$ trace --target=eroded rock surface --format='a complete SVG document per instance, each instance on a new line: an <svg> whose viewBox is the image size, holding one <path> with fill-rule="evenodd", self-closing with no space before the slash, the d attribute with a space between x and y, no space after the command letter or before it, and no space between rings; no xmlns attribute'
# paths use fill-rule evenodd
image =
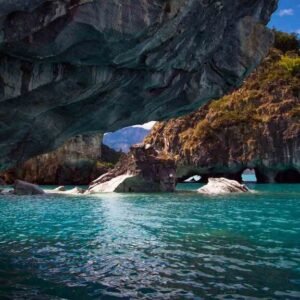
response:
<svg viewBox="0 0 300 300"><path fill-rule="evenodd" d="M249 189L244 185L234 180L230 180L225 178L209 178L207 184L198 190L199 193L206 194L216 195L220 194L237 193L242 193L249 192Z"/></svg>
<svg viewBox="0 0 300 300"><path fill-rule="evenodd" d="M277 5L277 0L238 1L234 0L205 1L195 0L126 0L122 1L94 0L67 0L63 1L29 0L0 1L0 105L0 168L4 169L42 153L53 150L75 135L90 131L111 131L133 124L140 124L152 120L162 120L192 111L210 99L219 97L241 83L266 54L272 40L272 35L264 26Z"/></svg>
<svg viewBox="0 0 300 300"><path fill-rule="evenodd" d="M92 180L109 171L118 160L119 154L106 146L101 144L102 134L96 133L90 133L73 137L56 150L46 154L40 155L27 161L21 165L1 173L0 175L7 183L11 183L18 179L43 185L88 185Z"/></svg>
<svg viewBox="0 0 300 300"><path fill-rule="evenodd" d="M243 171L247 169L255 169L257 180L261 183L295 183L300 182L300 74L296 62L299 58L299 52L283 54L279 49L273 49L263 63L246 81L243 87L217 101L213 101L193 113L186 116L157 124L145 141L159 151L164 152L176 161L178 178L184 180L196 174L201 175L204 183L210 177L224 177L240 181ZM294 69L288 66L294 62Z"/></svg>
<svg viewBox="0 0 300 300"><path fill-rule="evenodd" d="M171 192L175 191L176 183L175 172L176 174L175 164L173 160L166 156L162 156L155 149L148 145L141 144L133 146L128 154L123 156L119 162L113 170L103 175L91 183L87 193L94 194L92 193L107 192Z"/></svg>
<svg viewBox="0 0 300 300"><path fill-rule="evenodd" d="M116 192L128 192L133 190L132 181L137 176L128 174L123 174L125 175L120 175L113 178L109 180L104 182L97 180L98 182L97 184L93 183L92 184L92 185L87 192L87 194L105 193ZM147 189L143 186L143 190Z"/></svg>
<svg viewBox="0 0 300 300"><path fill-rule="evenodd" d="M24 181L18 180L16 180L13 186L14 187L13 194L18 195L41 195L45 194L44 190L42 189L37 185L29 183Z"/></svg>

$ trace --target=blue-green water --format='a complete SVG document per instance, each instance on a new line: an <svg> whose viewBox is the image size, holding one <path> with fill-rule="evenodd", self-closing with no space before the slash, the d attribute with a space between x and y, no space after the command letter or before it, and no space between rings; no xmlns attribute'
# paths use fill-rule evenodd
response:
<svg viewBox="0 0 300 300"><path fill-rule="evenodd" d="M250 194L208 197L189 192L199 186L191 184L178 187L186 191L173 194L112 194L92 196L0 197L0 299L258 299L300 299L300 185L252 185L257 193Z"/></svg>

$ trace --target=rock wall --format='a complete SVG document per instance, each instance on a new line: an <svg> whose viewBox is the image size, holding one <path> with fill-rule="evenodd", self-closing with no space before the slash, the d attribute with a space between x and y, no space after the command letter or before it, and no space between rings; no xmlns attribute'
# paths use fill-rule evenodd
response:
<svg viewBox="0 0 300 300"><path fill-rule="evenodd" d="M67 141L63 146L52 152L38 156L27 161L24 164L12 169L8 170L0 175L7 183L12 183L17 179L21 179L30 182L47 185L88 185L94 179L110 170L114 165L119 157L118 153L101 144L102 134L86 134L84 135L76 136Z"/></svg>
<svg viewBox="0 0 300 300"><path fill-rule="evenodd" d="M182 180L196 174L201 175L204 182L210 177L224 177L241 181L242 172L246 169L255 169L258 182L300 182L300 57L298 52L284 54L279 49L273 49L260 67L248 78L243 87L217 101L212 102L192 114L180 118L157 124L145 141L157 149L173 157L177 165L177 177Z"/></svg>
<svg viewBox="0 0 300 300"><path fill-rule="evenodd" d="M75 135L92 131L108 132L134 124L141 124L151 120L161 120L184 114L197 108L210 99L219 97L240 84L266 54L273 38L272 34L264 27L277 4L278 0L259 0L247 1L225 0L213 1L209 0L118 0L114 1L102 0L11 0L0 2L0 168L4 169L40 154L53 150Z"/></svg>
<svg viewBox="0 0 300 300"><path fill-rule="evenodd" d="M113 170L101 176L92 182L87 193L112 192L174 192L176 185L176 168L174 160L163 153L159 152L149 145L141 144L132 146L128 154L123 154L120 160Z"/></svg>

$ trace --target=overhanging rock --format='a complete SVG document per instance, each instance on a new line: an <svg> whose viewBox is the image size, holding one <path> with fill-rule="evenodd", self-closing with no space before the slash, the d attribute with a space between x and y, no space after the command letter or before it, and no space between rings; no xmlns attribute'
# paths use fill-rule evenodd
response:
<svg viewBox="0 0 300 300"><path fill-rule="evenodd" d="M44 0L0 1L1 28L0 41L0 167L4 169L14 164L55 148L74 135L91 131L110 131L133 124L166 119L190 112L210 99L219 97L240 84L266 54L273 39L272 33L264 27L277 4L277 0L238 1L234 0L204 1L196 0L129 0L123 1L85 0L48 1Z"/></svg>

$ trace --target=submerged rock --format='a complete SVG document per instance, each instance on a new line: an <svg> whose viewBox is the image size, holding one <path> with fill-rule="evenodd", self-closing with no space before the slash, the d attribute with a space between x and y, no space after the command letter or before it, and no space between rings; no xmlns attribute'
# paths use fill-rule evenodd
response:
<svg viewBox="0 0 300 300"><path fill-rule="evenodd" d="M134 124L142 124L147 121L168 119L194 110L209 100L218 98L241 84L266 54L273 39L273 34L265 27L277 5L277 0L238 1L234 0L205 1L193 0L139 0L115 1L101 0L29 1L12 0L0 2L0 53L0 101L1 105L0 120L0 168L4 170L40 154L52 151L73 136L92 131L108 132Z"/></svg>
<svg viewBox="0 0 300 300"><path fill-rule="evenodd" d="M72 195L84 194L85 190L84 189L79 187L76 187L74 188L65 192L68 194L74 194Z"/></svg>
<svg viewBox="0 0 300 300"><path fill-rule="evenodd" d="M111 172L103 175L91 183L87 193L110 192L171 192L175 191L176 184L175 173L175 166L174 161L165 156L161 156L159 152L155 151L155 149L149 145L140 144L132 147L129 154L125 155Z"/></svg>
<svg viewBox="0 0 300 300"><path fill-rule="evenodd" d="M225 178L209 178L208 180L208 184L199 189L198 190L199 193L208 194L217 194L236 193L242 193L249 192L249 189L244 185L234 180L230 180Z"/></svg>
<svg viewBox="0 0 300 300"><path fill-rule="evenodd" d="M60 186L56 188L55 187L54 191L65 192L66 190L65 186Z"/></svg>
<svg viewBox="0 0 300 300"><path fill-rule="evenodd" d="M14 189L13 193L16 195L42 195L46 193L37 185L29 183L24 181L18 180L16 180L13 186L14 188Z"/></svg>
<svg viewBox="0 0 300 300"><path fill-rule="evenodd" d="M136 177L137 176L126 174L125 174L113 178L109 180L102 183L95 184L94 186L90 187L87 193L90 194L100 193L105 192L103 193L112 192L129 192L129 191L133 192L134 190L132 187L132 182L128 179L132 179Z"/></svg>

